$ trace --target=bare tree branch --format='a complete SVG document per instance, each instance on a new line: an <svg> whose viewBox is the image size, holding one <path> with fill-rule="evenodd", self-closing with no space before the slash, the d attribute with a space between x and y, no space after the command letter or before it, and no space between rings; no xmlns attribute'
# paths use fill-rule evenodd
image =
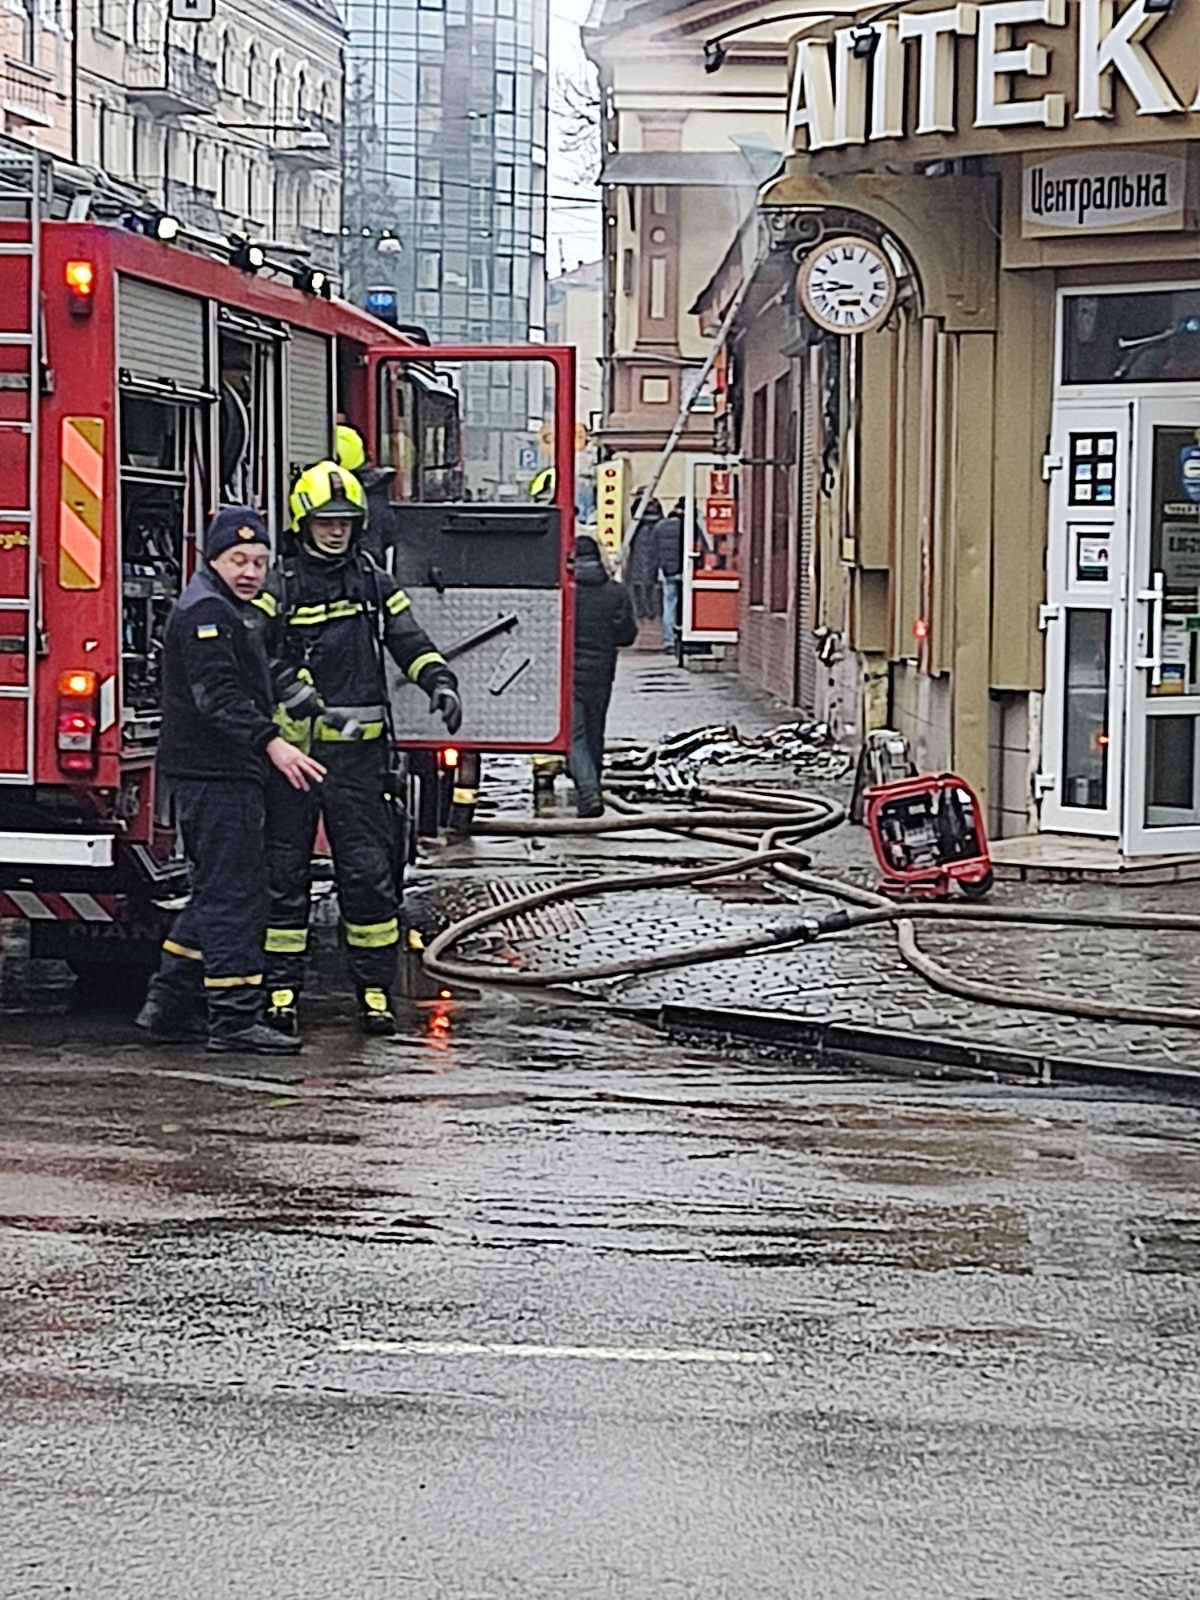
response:
<svg viewBox="0 0 1200 1600"><path fill-rule="evenodd" d="M568 164L577 180L593 182L599 173L601 154L600 136L602 104L594 68L589 64L573 70L560 70L555 77L551 113L556 123L556 141L561 152L572 159Z"/></svg>

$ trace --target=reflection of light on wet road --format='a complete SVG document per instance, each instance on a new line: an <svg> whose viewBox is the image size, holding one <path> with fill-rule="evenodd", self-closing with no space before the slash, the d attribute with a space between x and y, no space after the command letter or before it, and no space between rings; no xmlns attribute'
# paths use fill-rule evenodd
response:
<svg viewBox="0 0 1200 1600"><path fill-rule="evenodd" d="M441 1051L449 1050L453 1042L452 1036L454 1030L453 1003L450 991L442 990L437 1000L430 1002L427 1008L425 1028L426 1041L436 1050Z"/></svg>

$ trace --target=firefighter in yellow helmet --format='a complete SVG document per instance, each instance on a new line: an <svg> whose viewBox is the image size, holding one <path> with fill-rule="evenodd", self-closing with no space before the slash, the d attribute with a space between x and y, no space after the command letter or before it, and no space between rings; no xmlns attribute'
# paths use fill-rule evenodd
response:
<svg viewBox="0 0 1200 1600"><path fill-rule="evenodd" d="M338 424L335 433L335 452L338 465L350 472L357 474L365 467L367 459L365 446L361 434L343 418Z"/></svg>
<svg viewBox="0 0 1200 1600"><path fill-rule="evenodd" d="M531 498L542 503L548 503L553 499L555 488L555 471L553 467L547 467L540 470L530 481L528 491Z"/></svg>
<svg viewBox="0 0 1200 1600"><path fill-rule="evenodd" d="M454 674L413 617L408 597L362 548L367 502L360 481L346 468L327 459L302 472L291 493L292 547L273 569L257 604L266 616L269 655L312 684L325 710L302 721L290 721L285 704L278 713L285 737L316 752L328 772L320 790L302 794L279 783L269 787L267 837L270 908L266 938L267 1021L285 1033L299 1034L298 1004L307 952L311 855L318 822L322 815L332 850L341 914L365 1032L390 1035L396 1029L391 999L399 936L399 872L395 812L386 795L389 778L385 654L424 692L452 735L461 725L462 710Z"/></svg>

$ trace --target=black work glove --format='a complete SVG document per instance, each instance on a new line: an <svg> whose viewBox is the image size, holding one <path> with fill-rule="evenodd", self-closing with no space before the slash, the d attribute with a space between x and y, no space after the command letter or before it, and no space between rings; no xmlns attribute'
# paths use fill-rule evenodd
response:
<svg viewBox="0 0 1200 1600"><path fill-rule="evenodd" d="M461 699L457 691L448 684L442 683L433 690L430 699L431 711L441 715L448 733L452 735L457 734L462 724L463 712Z"/></svg>

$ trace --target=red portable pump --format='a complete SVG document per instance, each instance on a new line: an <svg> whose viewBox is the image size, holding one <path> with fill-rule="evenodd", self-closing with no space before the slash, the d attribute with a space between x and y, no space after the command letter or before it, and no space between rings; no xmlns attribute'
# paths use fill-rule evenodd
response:
<svg viewBox="0 0 1200 1600"><path fill-rule="evenodd" d="M982 899L991 890L994 880L985 827L978 798L962 778L954 774L924 775L867 790L866 823L882 874L878 892L893 898L945 899L955 882L969 899Z"/></svg>

